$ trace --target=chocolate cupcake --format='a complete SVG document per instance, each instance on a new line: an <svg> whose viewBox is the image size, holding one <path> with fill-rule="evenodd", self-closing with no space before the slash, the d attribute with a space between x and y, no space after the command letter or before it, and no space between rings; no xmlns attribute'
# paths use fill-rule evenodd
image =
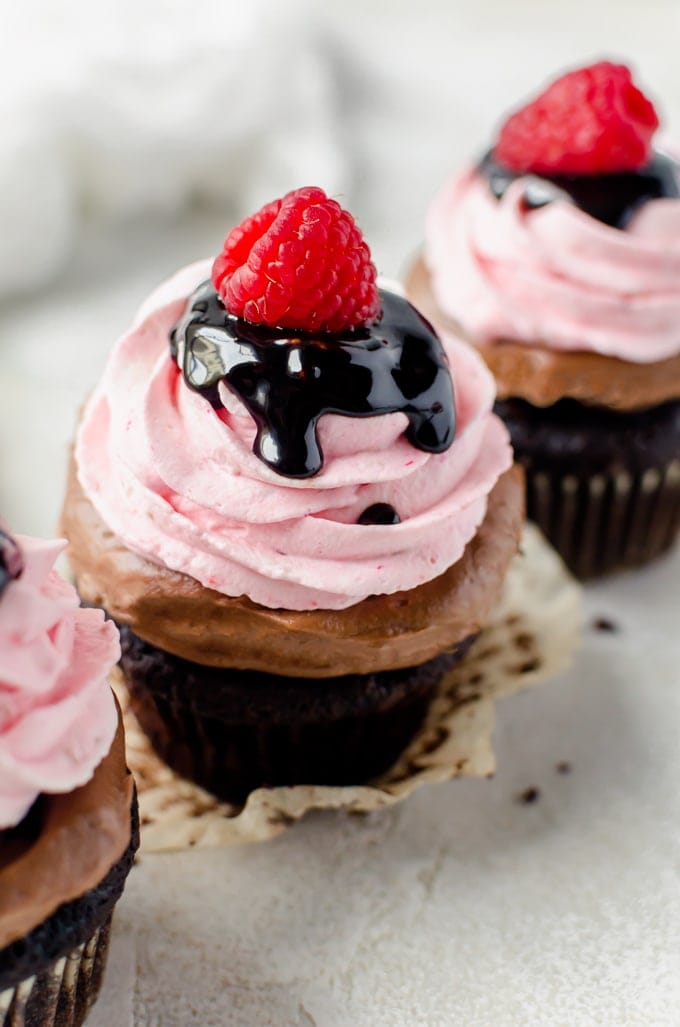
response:
<svg viewBox="0 0 680 1027"><path fill-rule="evenodd" d="M497 379L498 411L510 430L517 457L527 471L527 509L576 574L584 578L642 564L665 551L677 537L680 520L680 200L678 166L671 154L652 147L658 119L651 102L636 88L627 67L604 62L566 74L506 122L493 149L481 161L446 184L428 213L424 254L409 276L408 292L444 336L463 335L475 344Z"/></svg>
<svg viewBox="0 0 680 1027"><path fill-rule="evenodd" d="M64 544L8 535L3 530L0 534L0 1018L4 1027L57 1024L61 1027L81 1025L100 988L106 960L113 907L120 896L138 844L137 809L132 778L126 767L123 729L119 711L105 678L120 654L117 631L100 611L81 609L75 591L50 568Z"/></svg>
<svg viewBox="0 0 680 1027"><path fill-rule="evenodd" d="M445 347L411 303L393 292L379 289L368 249L352 217L318 188L304 188L271 203L231 232L218 259L186 267L151 296L115 349L80 424L62 518L82 599L105 608L122 627L122 667L135 712L157 751L172 767L228 801L241 802L257 785L360 783L390 766L419 727L438 682L480 629L500 594L506 569L517 549L523 514L521 471L513 469L508 433L493 412L493 380L471 348L455 340Z"/></svg>

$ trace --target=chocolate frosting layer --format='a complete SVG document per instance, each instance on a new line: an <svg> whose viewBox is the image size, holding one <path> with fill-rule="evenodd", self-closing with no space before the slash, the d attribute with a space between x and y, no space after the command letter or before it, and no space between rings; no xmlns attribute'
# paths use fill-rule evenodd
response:
<svg viewBox="0 0 680 1027"><path fill-rule="evenodd" d="M98 885L127 849L131 836L131 806L133 794L133 778L126 766L124 733L120 712L118 727L111 749L87 784L67 794L41 796L24 822L14 829L0 832L0 950L27 934L55 912L58 907L81 896Z"/></svg>
<svg viewBox="0 0 680 1027"><path fill-rule="evenodd" d="M538 407L550 406L564 398L623 411L639 410L680 398L680 354L664 360L650 363L635 363L587 351L556 351L538 343L525 344L504 340L487 343L469 340L475 345L496 379L498 399L520 398ZM409 297L434 325L454 332L460 337L465 337L460 327L439 309L431 288L429 273L422 259L418 259L407 276L406 287Z"/></svg>
<svg viewBox="0 0 680 1027"><path fill-rule="evenodd" d="M507 567L517 551L523 518L523 482L521 469L515 467L501 477L489 497L486 517L461 559L442 575L414 589L390 595L373 596L344 610L287 611L261 607L245 597L233 598L203 587L191 577L157 566L132 553L108 529L82 490L72 461L61 527L70 542L69 554L81 596L86 601L104 607L116 620L129 625L139 637L177 656L208 666L243 668L296 677L330 677L408 667L432 658L480 629L500 595Z"/></svg>

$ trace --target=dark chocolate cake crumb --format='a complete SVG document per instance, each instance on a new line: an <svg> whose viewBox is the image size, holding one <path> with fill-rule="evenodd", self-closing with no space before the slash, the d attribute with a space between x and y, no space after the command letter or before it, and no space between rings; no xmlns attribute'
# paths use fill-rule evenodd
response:
<svg viewBox="0 0 680 1027"><path fill-rule="evenodd" d="M619 627L617 623L606 617L601 616L593 619L592 624L593 629L601 632L616 633L619 631Z"/></svg>
<svg viewBox="0 0 680 1027"><path fill-rule="evenodd" d="M528 805L536 803L539 800L541 793L539 788L535 786L530 786L517 796L519 802L524 805Z"/></svg>
<svg viewBox="0 0 680 1027"><path fill-rule="evenodd" d="M555 768L558 773L564 775L571 773L572 769L571 763L567 761L561 761L556 764Z"/></svg>
<svg viewBox="0 0 680 1027"><path fill-rule="evenodd" d="M220 799L236 805L243 803L252 789L306 783L353 785L374 778L392 766L420 728L439 683L472 643L472 636L458 643L454 649L416 667L322 679L299 679L258 671L210 667L179 658L142 640L126 625L121 625L122 666L134 711L158 755L178 773L195 781ZM408 767L405 776L423 772L427 768Z"/></svg>

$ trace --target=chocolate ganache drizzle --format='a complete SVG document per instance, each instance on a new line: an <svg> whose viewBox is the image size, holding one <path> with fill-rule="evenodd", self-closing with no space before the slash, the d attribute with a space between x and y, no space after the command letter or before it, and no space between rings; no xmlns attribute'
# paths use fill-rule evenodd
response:
<svg viewBox="0 0 680 1027"><path fill-rule="evenodd" d="M407 439L418 449L439 454L451 446L456 428L453 387L444 351L431 326L406 299L381 289L382 319L370 325L337 333L309 333L257 325L231 315L224 307L211 282L201 284L189 300L185 314L171 332L171 350L188 386L204 395L216 409L223 405L219 395L220 382L236 394L251 414L258 429L252 451L278 474L293 478L308 478L319 472L324 464L317 433L318 418L326 412L362 418L401 411L408 417Z"/></svg>
<svg viewBox="0 0 680 1027"><path fill-rule="evenodd" d="M680 187L677 163L667 155L657 152L649 163L637 171L594 175L565 175L543 176L528 172L521 174L508 169L498 162L490 150L479 164L480 171L486 179L493 194L500 200L514 180L527 176L530 180L525 193L525 203L528 208L539 208L558 198L567 198L585 213L611 227L624 229L640 206L649 200L661 198L676 198L680 196Z"/></svg>
<svg viewBox="0 0 680 1027"><path fill-rule="evenodd" d="M19 578L23 570L23 559L21 551L17 543L7 531L0 526L0 596L1 598L6 588L12 580Z"/></svg>
<svg viewBox="0 0 680 1027"><path fill-rule="evenodd" d="M401 523L401 519L397 511L391 504L383 503L375 503L364 510L358 518L358 523L364 525L393 525Z"/></svg>

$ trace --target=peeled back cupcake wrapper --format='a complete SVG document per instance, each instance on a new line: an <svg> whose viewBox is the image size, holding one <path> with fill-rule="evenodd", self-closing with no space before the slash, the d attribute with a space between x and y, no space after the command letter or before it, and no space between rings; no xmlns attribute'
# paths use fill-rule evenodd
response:
<svg viewBox="0 0 680 1027"><path fill-rule="evenodd" d="M444 677L423 726L398 762L386 774L366 785L335 787L311 784L252 791L243 808L221 803L208 793L172 772L152 751L131 710L125 689L119 678L114 681L124 711L129 763L137 781L142 829L142 850L148 852L200 847L217 847L272 838L313 809L344 809L351 812L370 812L402 801L423 784L447 781L457 777L484 777L495 772L495 760L491 744L496 700L540 683L566 667L578 639L580 620L580 590L537 530L527 525L520 552L508 574L501 603L463 661Z"/></svg>

